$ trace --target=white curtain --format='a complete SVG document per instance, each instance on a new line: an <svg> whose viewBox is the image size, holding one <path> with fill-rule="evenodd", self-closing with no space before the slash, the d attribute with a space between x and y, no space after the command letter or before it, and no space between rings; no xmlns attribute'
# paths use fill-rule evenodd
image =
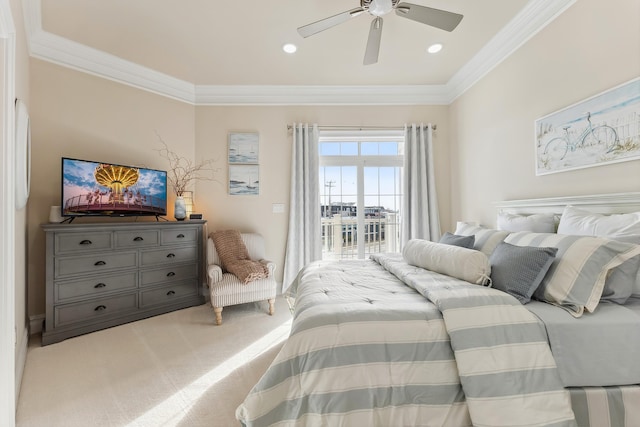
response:
<svg viewBox="0 0 640 427"><path fill-rule="evenodd" d="M293 124L293 136L289 222L288 235L284 267L283 288L283 294L291 284L303 266L312 261L322 259L321 225L319 192L318 141L318 124Z"/></svg>
<svg viewBox="0 0 640 427"><path fill-rule="evenodd" d="M404 195L402 209L403 216L401 241L403 245L410 239L424 239L434 241L439 241L441 235L438 210L432 149L432 125L414 124L406 124L405 129L405 143L403 191Z"/></svg>

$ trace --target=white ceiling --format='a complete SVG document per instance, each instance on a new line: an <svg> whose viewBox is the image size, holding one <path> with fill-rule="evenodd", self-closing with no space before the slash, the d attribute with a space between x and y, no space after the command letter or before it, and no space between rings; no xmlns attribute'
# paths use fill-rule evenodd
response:
<svg viewBox="0 0 640 427"><path fill-rule="evenodd" d="M406 19L391 13L385 16L378 64L362 65L371 16L365 14L305 39L298 35L295 28L359 6L359 0L304 0L240 1L202 0L175 1L163 0L23 0L31 55L36 57L198 105L221 104L392 104L449 103L576 0L411 0L416 4L464 14L461 24L451 33ZM436 42L445 44L443 51L434 55L426 54L426 48ZM299 47L295 54L284 54L281 46L292 42Z"/></svg>

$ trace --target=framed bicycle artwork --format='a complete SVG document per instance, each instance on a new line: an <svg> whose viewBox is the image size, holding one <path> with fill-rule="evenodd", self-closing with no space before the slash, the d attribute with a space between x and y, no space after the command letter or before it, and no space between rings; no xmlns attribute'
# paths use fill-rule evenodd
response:
<svg viewBox="0 0 640 427"><path fill-rule="evenodd" d="M620 162L640 159L640 77L538 119L535 122L536 162L536 175L542 175Z"/></svg>

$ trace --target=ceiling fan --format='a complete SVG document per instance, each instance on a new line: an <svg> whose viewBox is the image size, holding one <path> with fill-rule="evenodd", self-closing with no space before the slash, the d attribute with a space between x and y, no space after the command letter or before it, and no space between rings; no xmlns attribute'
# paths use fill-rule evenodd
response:
<svg viewBox="0 0 640 427"><path fill-rule="evenodd" d="M347 21L366 12L375 17L371 24L363 64L367 65L377 63L381 38L383 21L382 16L394 10L397 15L405 18L448 31L454 30L462 19L463 15L438 9L407 3L399 3L401 0L360 0L360 7L320 20L298 28L298 33L305 38Z"/></svg>

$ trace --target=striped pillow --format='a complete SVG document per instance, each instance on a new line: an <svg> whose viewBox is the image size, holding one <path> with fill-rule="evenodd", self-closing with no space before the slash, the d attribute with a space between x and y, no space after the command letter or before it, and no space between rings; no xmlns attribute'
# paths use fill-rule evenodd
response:
<svg viewBox="0 0 640 427"><path fill-rule="evenodd" d="M632 280L632 289L631 296L638 298L640 298L640 265L639 263L639 268L636 273L635 280ZM640 235L633 235L629 236L612 236L609 238L621 241L638 245L640 245ZM627 268L627 271L634 271L629 268ZM605 285L605 293L607 290L607 285ZM640 259L637 261L640 263Z"/></svg>
<svg viewBox="0 0 640 427"><path fill-rule="evenodd" d="M462 222L457 222L456 232L453 234L466 236L475 235L475 241L472 249L478 250L484 253L489 258L499 243L503 242L510 232L486 228L472 223Z"/></svg>
<svg viewBox="0 0 640 427"><path fill-rule="evenodd" d="M640 254L640 246L599 237L564 235L545 233L518 232L510 234L504 241L519 246L552 247L558 248L558 253L547 274L534 294L535 299L542 300L566 309L575 317L580 317L584 311L593 312L596 308L602 295L605 281L609 271L626 261Z"/></svg>

